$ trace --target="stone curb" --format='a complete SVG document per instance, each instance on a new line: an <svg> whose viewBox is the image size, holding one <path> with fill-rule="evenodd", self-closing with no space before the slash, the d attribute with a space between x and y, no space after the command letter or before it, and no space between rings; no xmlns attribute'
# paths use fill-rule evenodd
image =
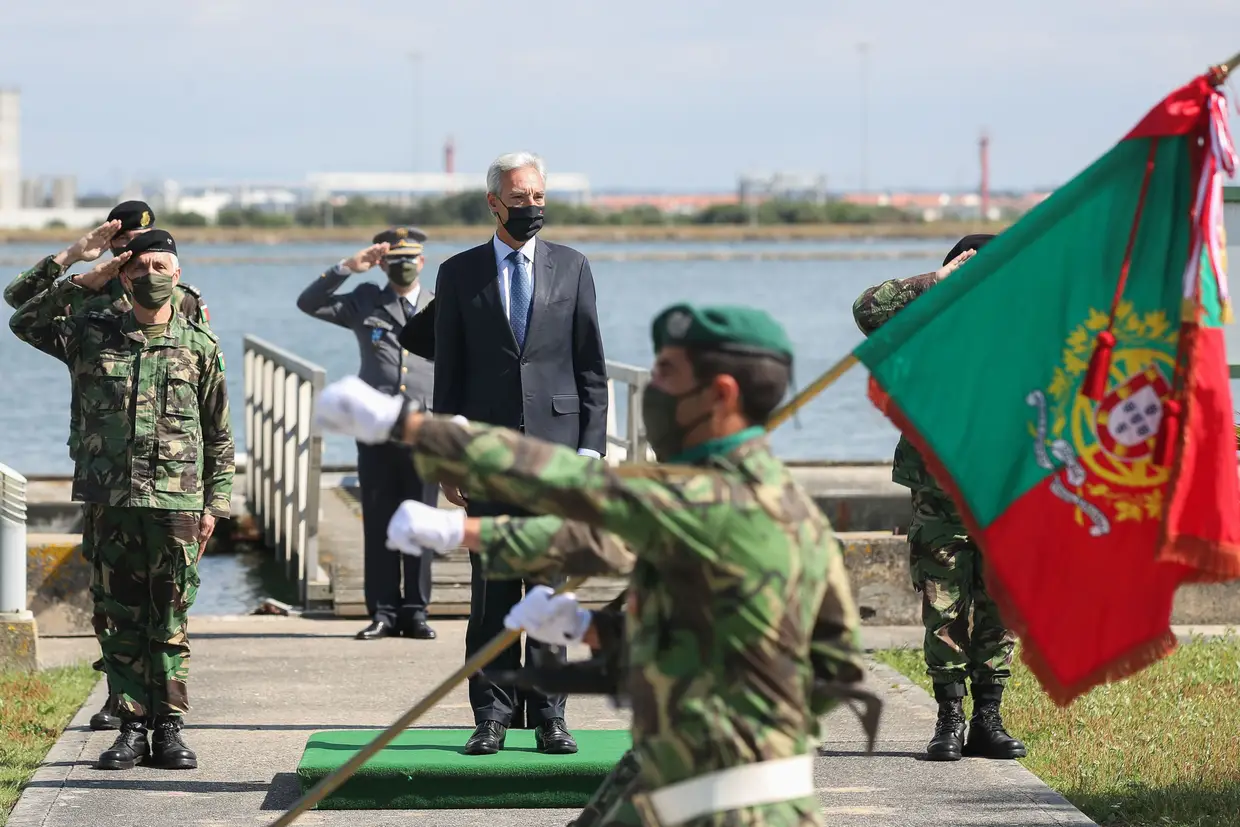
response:
<svg viewBox="0 0 1240 827"><path fill-rule="evenodd" d="M100 679L57 741L49 751L23 791L7 822L7 827L43 827L52 811L70 774L82 759L92 733L88 725L94 710L102 706L107 696L107 681Z"/></svg>
<svg viewBox="0 0 1240 827"><path fill-rule="evenodd" d="M1097 825L1093 821L1029 770L1017 761L988 761L984 759L966 759L976 761L983 761L987 769L1005 780L1013 791L1013 795L1027 799L1029 803L1045 815L1048 824L1079 825ZM897 688L908 702L924 709L933 721L937 713L937 705L929 693L901 673L885 664L870 660L870 679L874 682L880 682Z"/></svg>

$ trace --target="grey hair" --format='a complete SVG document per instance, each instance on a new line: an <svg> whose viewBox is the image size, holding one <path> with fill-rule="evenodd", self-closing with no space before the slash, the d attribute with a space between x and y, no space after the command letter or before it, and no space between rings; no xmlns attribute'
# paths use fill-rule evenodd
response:
<svg viewBox="0 0 1240 827"><path fill-rule="evenodd" d="M543 159L535 153L522 151L501 155L492 162L487 171L487 192L499 198L501 191L502 174L518 169L529 167L534 167L546 183L546 171Z"/></svg>

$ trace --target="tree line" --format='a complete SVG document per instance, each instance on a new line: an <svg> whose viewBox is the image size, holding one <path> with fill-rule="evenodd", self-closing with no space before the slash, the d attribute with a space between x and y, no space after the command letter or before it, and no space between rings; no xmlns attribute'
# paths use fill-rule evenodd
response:
<svg viewBox="0 0 1240 827"><path fill-rule="evenodd" d="M734 224L861 224L922 223L922 216L890 207L874 207L834 201L821 204L801 201L772 200L758 205L724 204L711 206L691 214L666 214L651 206L637 206L617 211L601 210L588 206L555 201L547 203L547 223L565 226L604 225ZM258 208L227 208L220 211L216 222L219 226L273 228L297 226L310 227L341 226L451 226L491 224L492 219L482 192L469 192L422 200L410 205L396 205L354 196L341 206L322 204L302 206L292 213L269 212ZM170 226L205 226L210 222L198 213L175 213L160 216L160 223Z"/></svg>

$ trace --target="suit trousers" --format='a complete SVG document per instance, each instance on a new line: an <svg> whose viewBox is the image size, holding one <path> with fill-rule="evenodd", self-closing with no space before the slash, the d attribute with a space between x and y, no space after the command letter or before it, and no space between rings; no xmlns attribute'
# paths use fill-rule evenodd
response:
<svg viewBox="0 0 1240 827"><path fill-rule="evenodd" d="M358 471L363 517L364 551L364 595L371 620L380 620L394 626L401 620L426 619L432 591L432 563L434 555L428 551L419 556L405 555L386 546L388 523L400 504L408 499L434 506L438 501L438 487L421 479L415 470L410 447L393 444L367 445L358 443Z"/></svg>
<svg viewBox="0 0 1240 827"><path fill-rule="evenodd" d="M565 718L566 697L562 695L548 696L534 690L525 691L511 686L498 686L471 676L469 680L469 697L476 725L491 720L510 728L533 728L544 724L549 718ZM466 633L466 659L505 631L504 620L511 608L519 602L530 587L537 584L556 586L560 581L547 583L522 579L487 579L476 555L471 554L471 607ZM526 666L540 666L567 662L566 648L541 643L527 637L524 645ZM470 502L468 516L530 516L529 513L506 504L490 502ZM483 672L515 670L521 667L521 645L517 642L502 652Z"/></svg>

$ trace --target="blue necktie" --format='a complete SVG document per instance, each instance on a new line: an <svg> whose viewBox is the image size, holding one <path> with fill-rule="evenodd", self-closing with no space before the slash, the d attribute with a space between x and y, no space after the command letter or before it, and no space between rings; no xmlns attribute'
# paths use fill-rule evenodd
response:
<svg viewBox="0 0 1240 827"><path fill-rule="evenodd" d="M510 289L510 322L519 350L524 347L528 324L532 293L531 281L528 263L525 256L518 250L514 250L508 257L514 264Z"/></svg>

